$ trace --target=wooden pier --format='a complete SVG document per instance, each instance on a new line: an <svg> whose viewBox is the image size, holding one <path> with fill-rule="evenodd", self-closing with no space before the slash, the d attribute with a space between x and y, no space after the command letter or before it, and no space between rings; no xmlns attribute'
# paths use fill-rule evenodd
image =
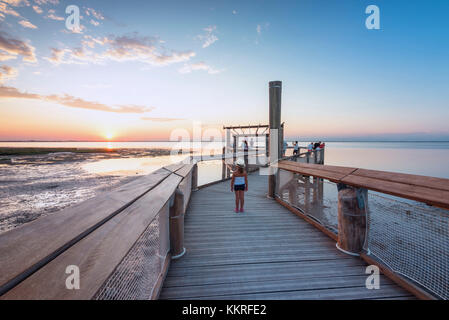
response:
<svg viewBox="0 0 449 320"><path fill-rule="evenodd" d="M266 197L268 189L267 177L254 173L249 176L250 191L245 196L246 211L242 213L234 213L234 203L229 182L222 182L194 192L185 220L185 245L188 251L182 259L172 261L160 297L162 299L413 299L412 295L382 275L380 290L368 290L365 285L367 276L365 272L367 264L359 258L346 255L336 249L335 242L308 223L273 200Z"/></svg>
<svg viewBox="0 0 449 320"><path fill-rule="evenodd" d="M284 157L284 125L281 121L281 81L269 83L270 103L270 125L225 127L228 138L221 154L208 157L204 155L187 157L185 161L169 165L89 200L27 224L0 235L0 299L85 299L108 300L191 299L449 299L449 179L444 179L347 167L324 165L324 150L303 152L291 157ZM245 196L245 213L234 213L234 196L230 189L230 164L242 156L249 172L249 190ZM201 161L222 160L221 180L198 186ZM265 150L243 148L242 153L236 144L246 136L265 137ZM368 266L381 271L379 287L372 288L366 283L372 271L366 271ZM375 200L379 193L407 200L404 207L392 198L383 198L381 207ZM318 214L333 208L333 214L324 218Z"/></svg>

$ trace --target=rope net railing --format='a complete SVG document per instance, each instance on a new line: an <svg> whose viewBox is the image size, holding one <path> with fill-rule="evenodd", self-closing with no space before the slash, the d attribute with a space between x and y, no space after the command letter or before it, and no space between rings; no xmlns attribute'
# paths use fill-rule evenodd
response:
<svg viewBox="0 0 449 320"><path fill-rule="evenodd" d="M418 202L371 191L369 191L367 200L366 233L364 248L368 255L372 256L396 273L405 277L442 299L449 299L449 211ZM306 176L286 170L278 169L276 184L276 193L277 197L316 221L321 225L334 233L338 235L338 195L337 184L323 179Z"/></svg>
<svg viewBox="0 0 449 320"><path fill-rule="evenodd" d="M374 192L369 192L368 197L369 209L367 213L367 234L364 248L369 254L374 256L392 270L414 281L442 299L449 299L449 212L446 210L428 206L424 204L381 195Z"/></svg>
<svg viewBox="0 0 449 320"><path fill-rule="evenodd" d="M303 213L316 221L329 230L336 234L338 233L338 200L337 185L329 181L319 178L310 177L280 169L278 171L276 187L276 196L293 207L299 210Z"/></svg>
<svg viewBox="0 0 449 320"><path fill-rule="evenodd" d="M152 298L158 281L163 273L164 264L170 249L169 222L169 207L167 203L156 216L126 255L97 293L94 298L96 300L148 300Z"/></svg>

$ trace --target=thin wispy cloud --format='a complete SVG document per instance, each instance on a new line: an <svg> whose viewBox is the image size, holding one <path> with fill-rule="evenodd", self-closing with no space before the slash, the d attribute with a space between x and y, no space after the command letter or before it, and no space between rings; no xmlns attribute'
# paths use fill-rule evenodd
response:
<svg viewBox="0 0 449 320"><path fill-rule="evenodd" d="M37 29L37 26L36 26L30 22L26 20L22 20L18 23L21 25L26 28L35 29Z"/></svg>
<svg viewBox="0 0 449 320"><path fill-rule="evenodd" d="M53 20L60 21L64 21L65 19L64 17L60 16L57 15L55 10L54 9L50 9L49 11L48 9L48 12L46 16L46 18Z"/></svg>
<svg viewBox="0 0 449 320"><path fill-rule="evenodd" d="M0 99L28 99L46 101L54 102L67 107L100 111L116 113L131 113L140 114L152 111L155 108L136 105L121 105L111 106L97 102L89 101L66 94L62 95L42 95L34 93L22 92L17 89L18 88L4 86L0 86Z"/></svg>
<svg viewBox="0 0 449 320"><path fill-rule="evenodd" d="M7 80L17 77L18 73L17 69L6 65L2 65L1 67L0 65L0 84L2 84Z"/></svg>
<svg viewBox="0 0 449 320"><path fill-rule="evenodd" d="M203 29L205 32L205 34L196 36L196 40L197 39L203 42L202 48L206 48L213 44L214 43L220 39L214 34L217 28L214 24L213 26L207 26L209 27Z"/></svg>
<svg viewBox="0 0 449 320"><path fill-rule="evenodd" d="M55 64L89 63L101 63L110 60L119 62L136 61L158 66L164 66L181 62L186 62L196 55L194 51L179 51L171 50L161 46L161 41L155 37L143 37L136 33L129 35L117 36L113 36L98 38L86 35L82 41L83 47L74 49L59 49L53 48L51 56L45 59ZM91 50L98 47L97 51Z"/></svg>
<svg viewBox="0 0 449 320"><path fill-rule="evenodd" d="M19 13L8 5L8 4L4 2L0 2L0 21L2 20L7 16L5 15L10 15L16 17L21 17Z"/></svg>
<svg viewBox="0 0 449 320"><path fill-rule="evenodd" d="M42 8L37 5L33 5L32 7L34 11L38 14L42 14L43 12Z"/></svg>
<svg viewBox="0 0 449 320"><path fill-rule="evenodd" d="M30 44L21 40L10 37L7 33L0 31L0 61L10 60L15 59L19 56L22 56L23 60L27 62L36 62L37 60L35 54L35 48Z"/></svg>
<svg viewBox="0 0 449 320"><path fill-rule="evenodd" d="M201 71L206 71L210 74L217 74L223 71L224 70L218 70L208 65L204 62L197 62L199 63L186 64L180 69L178 70L179 72L184 74L193 72L194 71L203 70Z"/></svg>
<svg viewBox="0 0 449 320"><path fill-rule="evenodd" d="M166 122L181 121L186 119L178 118L170 118L152 117L141 117L141 120L157 122Z"/></svg>

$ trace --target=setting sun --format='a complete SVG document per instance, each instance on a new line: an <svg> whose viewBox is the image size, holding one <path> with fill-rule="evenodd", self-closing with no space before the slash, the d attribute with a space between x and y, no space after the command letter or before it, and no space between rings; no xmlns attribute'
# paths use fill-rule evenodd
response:
<svg viewBox="0 0 449 320"><path fill-rule="evenodd" d="M104 137L108 140L112 140L114 136L114 134L110 132L106 132L108 133L105 133Z"/></svg>

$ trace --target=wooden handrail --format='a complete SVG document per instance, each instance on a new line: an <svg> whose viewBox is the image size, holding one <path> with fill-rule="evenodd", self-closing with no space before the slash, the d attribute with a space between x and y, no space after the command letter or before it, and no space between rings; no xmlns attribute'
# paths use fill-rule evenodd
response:
<svg viewBox="0 0 449 320"><path fill-rule="evenodd" d="M146 176L141 177L110 192L98 196L53 215L42 218L0 235L0 275L1 299L91 299L121 261L145 229L161 211L168 212L169 200L182 181L187 179L191 185L182 188L186 191L186 200L190 197L192 178L190 174L195 165L174 164L160 169ZM83 284L82 290L68 290L65 286L65 268L70 265L76 265L80 268Z"/></svg>
<svg viewBox="0 0 449 320"><path fill-rule="evenodd" d="M308 176L312 176L329 180L336 183L342 183L353 187L364 188L378 192L425 203L431 205L446 209L449 209L449 179L431 177L399 173L363 169L348 167L310 164L299 163L291 161L279 161L278 168Z"/></svg>

